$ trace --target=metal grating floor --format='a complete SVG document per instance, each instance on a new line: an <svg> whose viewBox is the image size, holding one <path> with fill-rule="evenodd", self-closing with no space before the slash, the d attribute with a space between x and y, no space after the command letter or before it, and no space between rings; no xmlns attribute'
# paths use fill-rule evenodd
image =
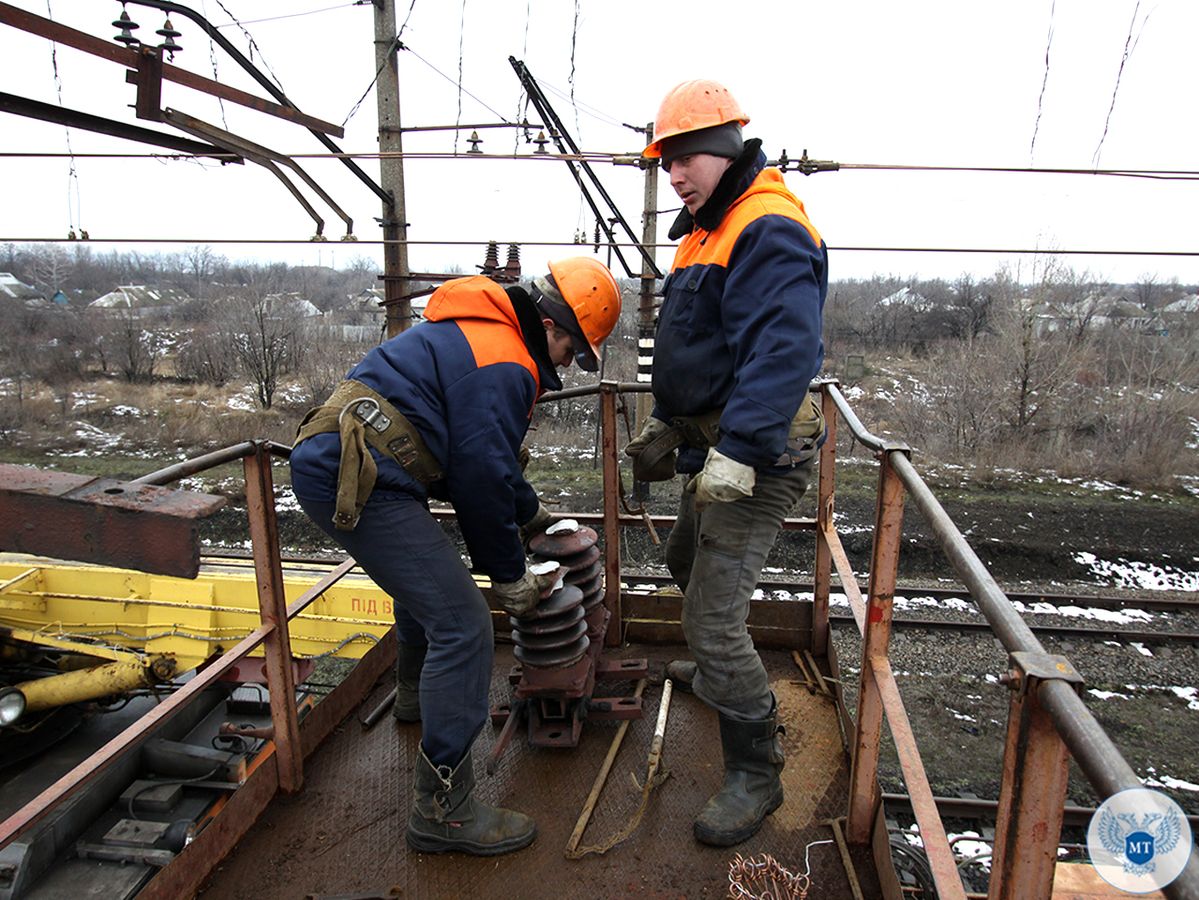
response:
<svg viewBox="0 0 1199 900"><path fill-rule="evenodd" d="M848 771L832 700L808 691L788 653L764 651L786 729L785 802L753 839L733 849L708 848L694 841L691 820L721 781L722 769L717 717L694 696L675 691L668 722L662 765L672 775L651 794L648 808L635 834L606 854L570 862L563 852L618 726L617 722L586 722L579 746L566 751L529 747L518 730L494 777L485 777L483 764L499 730L486 726L475 746L480 798L533 814L540 830L535 844L515 854L479 859L456 854L430 855L409 851L404 840L412 768L419 739L419 725L396 726L389 714L366 733L349 717L306 763L304 791L295 797L278 797L201 892L204 898L392 897L437 898L476 896L499 898L624 897L727 897L729 862L738 852L747 857L768 852L792 872L804 872L806 848L812 874L809 896L834 899L853 896L835 844L831 844L832 832L825 822L846 810ZM632 723L582 840L583 846L597 844L618 831L635 812L641 797L629 774L643 778L662 688L653 682L645 688L645 718ZM491 703L508 701L511 647L498 646ZM864 896L880 896L877 876L868 849L852 851ZM609 656L649 658L652 681L673 649L633 644ZM361 709L372 709L391 687L390 679L380 683ZM600 686L596 693L632 693L632 683Z"/></svg>

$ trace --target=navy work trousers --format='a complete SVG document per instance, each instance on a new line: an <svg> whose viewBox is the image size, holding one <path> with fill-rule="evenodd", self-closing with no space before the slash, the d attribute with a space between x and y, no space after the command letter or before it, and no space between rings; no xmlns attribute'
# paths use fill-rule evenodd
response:
<svg viewBox="0 0 1199 900"><path fill-rule="evenodd" d="M785 519L805 492L813 468L810 460L780 475L758 473L752 496L729 502L710 503L697 512L693 492L683 491L678 516L667 542L666 561L673 578L684 593L682 628L697 668L693 684L694 693L726 717L739 721L757 721L770 716L774 702L765 669L746 627L750 602L767 556Z"/></svg>
<svg viewBox="0 0 1199 900"><path fill-rule="evenodd" d="M335 503L296 498L312 520L347 550L369 577L393 599L399 641L428 647L420 682L422 745L426 755L436 766L456 767L489 716L488 700L494 650L493 626L488 604L462 561L459 552L422 502L400 492L375 492L368 500L354 531L338 531L332 524Z"/></svg>

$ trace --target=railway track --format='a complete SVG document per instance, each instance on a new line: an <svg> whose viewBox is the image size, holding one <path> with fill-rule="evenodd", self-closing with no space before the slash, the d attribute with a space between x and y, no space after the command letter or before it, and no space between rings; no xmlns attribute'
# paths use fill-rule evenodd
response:
<svg viewBox="0 0 1199 900"><path fill-rule="evenodd" d="M1007 592L1008 599L1023 607L1023 614L1034 634L1060 637L1081 637L1096 640L1112 639L1127 642L1199 642L1199 631L1193 630L1199 619L1199 598L1177 597L1126 597L1108 594L1075 594L1040 592ZM961 588L899 585L896 589L897 603L893 623L894 628L962 632L988 632L991 626L978 613L968 592ZM1050 617L1070 615L1075 610L1102 610L1110 612L1138 612L1163 614L1156 628L1131 628L1120 622L1111 622L1088 626L1043 621ZM759 588L767 595L812 593L811 582L759 581ZM668 575L625 576L635 593L642 584L658 589L673 584ZM905 614L904 608L914 600L937 603L937 616ZM830 621L846 624L854 623L853 615L840 611L835 606L830 612ZM960 601L967 606L957 610L942 605L950 601Z"/></svg>
<svg viewBox="0 0 1199 900"><path fill-rule="evenodd" d="M1094 594L1012 591L1006 594L1012 602L1022 606L1024 616L1034 634L1056 637L1153 643L1199 643L1199 598L1173 595L1160 597L1127 596L1099 593ZM896 590L898 601L892 627L944 632L988 632L990 625L979 616L968 591L959 587L900 586ZM1152 628L1131 628L1118 622L1083 625L1049 622L1044 619L1071 614L1071 610L1094 610L1172 614L1178 616L1179 622L1167 614ZM638 593L668 587L674 583L668 575L637 574L625 576L628 593ZM768 596L812 593L812 583L767 579L759 582L759 588ZM307 574L323 574L331 563L327 560L304 557L285 557L283 561L289 571ZM205 561L216 566L253 568L248 554L224 552L206 554ZM904 614L903 608L914 600L931 601L937 605L937 616ZM834 607L830 612L831 622L848 625L854 622L853 616ZM943 605L953 600L970 606L955 610Z"/></svg>

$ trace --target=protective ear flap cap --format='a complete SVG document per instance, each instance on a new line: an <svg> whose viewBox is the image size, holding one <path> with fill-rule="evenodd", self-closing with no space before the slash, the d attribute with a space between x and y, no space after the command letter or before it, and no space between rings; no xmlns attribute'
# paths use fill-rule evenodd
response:
<svg viewBox="0 0 1199 900"><path fill-rule="evenodd" d="M653 141L644 149L642 156L650 158L661 157L661 140L676 135L733 122L743 126L751 121L727 88L715 81L700 79L682 82L669 91L661 104L655 122Z"/></svg>

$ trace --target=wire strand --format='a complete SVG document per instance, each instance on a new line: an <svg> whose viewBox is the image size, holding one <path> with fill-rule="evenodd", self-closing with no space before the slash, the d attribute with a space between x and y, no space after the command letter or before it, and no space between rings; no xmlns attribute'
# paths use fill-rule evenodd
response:
<svg viewBox="0 0 1199 900"><path fill-rule="evenodd" d="M1041 87L1037 102L1037 109L1030 146L1030 165L1033 160L1035 152L1035 145L1041 119L1045 94L1050 70L1050 52L1053 40L1056 0L1052 0L1049 17L1049 27L1045 52L1044 73Z"/></svg>
<svg viewBox="0 0 1199 900"><path fill-rule="evenodd" d="M239 23L233 22L214 26L217 28L223 28L232 27L236 24L241 26L294 18L302 17L339 9L347 8L358 5L355 1L334 6L325 7L318 9L243 21Z"/></svg>
<svg viewBox="0 0 1199 900"><path fill-rule="evenodd" d="M830 252L950 253L1004 255L1069 256L1199 257L1199 250L1145 250L977 247L941 247L850 245L829 245ZM0 243L60 243L89 245L134 243L149 244L312 245L320 247L327 243L335 246L337 242L315 242L308 238L243 238L209 237L170 238L156 237L95 237L82 241L51 237L20 237L0 236ZM493 239L463 240L379 240L354 240L356 246L452 246L487 247ZM498 244L514 244L527 247L590 247L592 242L506 239L493 241ZM630 242L611 242L613 248L675 248L677 244L664 242L641 245ZM610 246L606 240L601 246Z"/></svg>

